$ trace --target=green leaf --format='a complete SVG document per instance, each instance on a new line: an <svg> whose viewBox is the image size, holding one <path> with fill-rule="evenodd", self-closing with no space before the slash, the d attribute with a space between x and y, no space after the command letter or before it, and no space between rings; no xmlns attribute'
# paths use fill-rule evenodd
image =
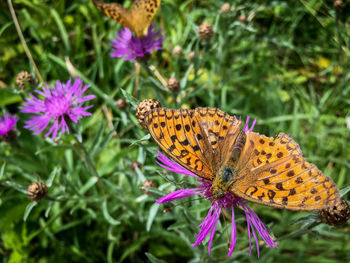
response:
<svg viewBox="0 0 350 263"><path fill-rule="evenodd" d="M107 200L105 199L102 204L102 210L104 218L106 219L108 223L115 226L115 225L119 225L121 222L117 220L116 220L112 217L110 215L108 211L107 204Z"/></svg>
<svg viewBox="0 0 350 263"><path fill-rule="evenodd" d="M155 203L151 206L147 220L146 226L146 230L149 232L159 209L159 204L157 203Z"/></svg>
<svg viewBox="0 0 350 263"><path fill-rule="evenodd" d="M158 259L150 253L146 252L145 253L147 257L150 261L150 262L155 263L165 263L167 262L159 259Z"/></svg>
<svg viewBox="0 0 350 263"><path fill-rule="evenodd" d="M52 183L54 179L56 176L57 175L61 173L61 168L59 167L55 167L53 171L51 173L49 177L46 182L47 187L50 188L52 185Z"/></svg>
<svg viewBox="0 0 350 263"><path fill-rule="evenodd" d="M26 221L31 211L37 204L37 202L33 201L34 202L30 202L27 206L25 210L24 217L23 216L23 221Z"/></svg>

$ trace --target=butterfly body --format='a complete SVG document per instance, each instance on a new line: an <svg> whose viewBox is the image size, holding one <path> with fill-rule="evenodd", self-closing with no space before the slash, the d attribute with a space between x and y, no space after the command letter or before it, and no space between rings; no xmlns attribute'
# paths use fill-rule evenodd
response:
<svg viewBox="0 0 350 263"><path fill-rule="evenodd" d="M151 22L156 12L160 5L161 0L135 0L131 7L129 11L121 5L117 3L105 3L95 0L93 0L94 4L106 15L114 20L123 26L128 27L131 31L135 32L137 36L141 38L147 33L147 29Z"/></svg>
<svg viewBox="0 0 350 263"><path fill-rule="evenodd" d="M214 200L220 198L227 192L247 200L257 203L274 207L293 210L313 210L326 209L339 202L340 196L337 188L334 182L323 174L316 166L306 161L298 144L283 132L276 137L267 137L254 132L241 132L241 121L216 108L199 108L192 110L175 110L163 108L158 108L150 111L145 119L147 127L151 135L158 145L179 164L204 179L212 182L211 192Z"/></svg>
<svg viewBox="0 0 350 263"><path fill-rule="evenodd" d="M213 183L210 189L210 191L214 200L225 197L227 192L229 191L229 185L232 181L234 176L234 169L230 167L225 165L214 178Z"/></svg>

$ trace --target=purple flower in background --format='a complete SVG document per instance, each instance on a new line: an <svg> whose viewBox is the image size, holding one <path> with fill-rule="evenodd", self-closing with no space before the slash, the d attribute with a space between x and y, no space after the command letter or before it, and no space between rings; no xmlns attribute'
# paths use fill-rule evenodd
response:
<svg viewBox="0 0 350 263"><path fill-rule="evenodd" d="M132 33L127 27L123 28L120 32L116 34L116 39L112 40L111 44L113 51L110 55L112 57L125 57L125 60L129 60L133 61L137 58L144 58L147 54L151 54L152 50L157 50L162 49L162 43L164 39L160 31L155 31L154 26L151 24L148 29L147 33L144 37L140 38L132 34Z"/></svg>
<svg viewBox="0 0 350 263"><path fill-rule="evenodd" d="M10 131L14 131L14 127L16 124L18 120L16 117L10 114L5 114L3 118L1 116L0 119L0 136L8 136Z"/></svg>
<svg viewBox="0 0 350 263"><path fill-rule="evenodd" d="M50 89L48 86L41 88L43 89L34 91L45 98L40 99L29 93L30 98L25 100L25 104L20 108L23 113L37 114L31 116L30 120L26 121L26 125L23 127L34 131L34 134L39 134L52 122L54 123L44 137L51 135L53 140L59 131L69 133L67 121L72 121L76 123L84 116L89 116L92 114L86 111L93 106L82 107L84 102L94 99L95 95L90 95L84 96L84 92L89 88L89 85L83 85L82 79L77 78L72 85L71 80L64 83L57 81L55 86Z"/></svg>
<svg viewBox="0 0 350 263"><path fill-rule="evenodd" d="M266 244L271 247L277 247L267 230L265 226L256 214L251 210L243 199L229 192L228 191L224 197L214 200L210 190L212 182L198 177L198 176L176 163L172 161L158 151L157 164L166 169L173 172L192 176L196 177L200 185L199 187L190 189L182 189L171 193L157 200L156 203L164 203L194 195L200 195L211 201L211 206L207 215L203 221L198 227L201 229L198 235L195 236L196 240L193 246L197 246L204 240L207 235L211 235L209 237L208 250L210 255L211 251L211 246L222 209L231 209L232 219L231 238L229 251L227 257L231 256L235 247L237 230L236 228L235 219L234 207L240 207L244 212L246 217L249 242L249 255L251 255L252 244L252 235L254 238L256 243L258 256L259 258L259 243L256 230ZM251 132L256 121L255 119L250 129L248 127L249 117L247 117L246 123L243 129L244 132Z"/></svg>

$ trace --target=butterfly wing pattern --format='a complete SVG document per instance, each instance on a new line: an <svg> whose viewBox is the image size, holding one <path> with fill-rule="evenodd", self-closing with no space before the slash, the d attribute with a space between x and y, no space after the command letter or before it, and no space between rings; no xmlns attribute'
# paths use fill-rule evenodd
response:
<svg viewBox="0 0 350 263"><path fill-rule="evenodd" d="M231 191L237 195L247 200L265 205L293 210L316 210L323 209L335 204L340 198L337 187L333 181L322 173L315 165L309 163L302 157L302 153L298 144L284 133L280 133L277 138L269 137L252 132L247 134L247 142L237 163L239 177L231 186Z"/></svg>
<svg viewBox="0 0 350 263"><path fill-rule="evenodd" d="M218 109L208 108L198 108L194 110L177 110L162 108L157 108L150 111L145 119L149 132L158 145L172 158L181 165L199 176L208 180L212 180L218 169L223 161L221 153L228 151L229 146L223 144L224 138L230 137L234 138L240 132L241 122Z"/></svg>
<svg viewBox="0 0 350 263"><path fill-rule="evenodd" d="M160 5L161 0L135 0L132 5L129 11L121 5L117 3L106 3L95 0L93 0L94 4L106 15L114 20L123 26L127 27L132 31L136 33L138 37L142 37L150 24L156 12Z"/></svg>
<svg viewBox="0 0 350 263"><path fill-rule="evenodd" d="M192 110L177 110L162 108L158 108L150 111L146 118L147 127L152 137L162 149L179 164L201 177L208 180L213 181L222 167L229 165L234 167L234 175L229 188L232 193L247 200L257 203L274 207L293 210L315 210L326 209L340 202L340 197L337 187L333 181L322 173L315 165L308 162L302 156L302 152L298 144L284 133L280 133L276 138L264 136L254 132L248 132L238 159L234 165L228 161L234 149L238 149L236 143L243 143L237 138L241 131L241 121L216 108L199 108Z"/></svg>
<svg viewBox="0 0 350 263"><path fill-rule="evenodd" d="M161 3L161 0L135 0L131 8L130 12L134 22L133 27L134 25L134 29L133 31L140 37L147 32L145 32L149 26L159 7Z"/></svg>

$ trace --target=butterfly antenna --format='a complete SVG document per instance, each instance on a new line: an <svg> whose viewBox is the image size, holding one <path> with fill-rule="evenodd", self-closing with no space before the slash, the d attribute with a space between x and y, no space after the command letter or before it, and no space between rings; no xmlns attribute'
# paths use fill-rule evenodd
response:
<svg viewBox="0 0 350 263"><path fill-rule="evenodd" d="M200 197L202 198L198 198L185 201L180 203L168 208L163 210L163 213L165 213L172 210L176 207L182 205L193 201L200 200L204 199L204 197Z"/></svg>

